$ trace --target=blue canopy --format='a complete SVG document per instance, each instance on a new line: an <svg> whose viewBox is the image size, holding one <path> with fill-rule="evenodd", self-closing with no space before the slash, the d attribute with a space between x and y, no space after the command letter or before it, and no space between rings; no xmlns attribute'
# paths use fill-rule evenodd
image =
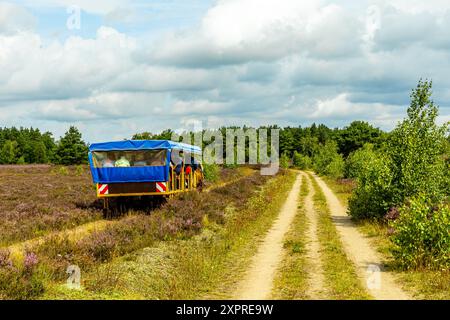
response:
<svg viewBox="0 0 450 320"><path fill-rule="evenodd" d="M201 155L202 152L200 147L172 141L168 140L125 140L123 141L99 143L91 144L89 148L89 159L91 171L94 183L119 183L142 182L161 182L169 180L169 167L171 152L173 150L184 150L182 151ZM167 154L166 165L162 166L125 167L106 167L98 168L94 166L92 152L122 151L144 151L146 150L168 150Z"/></svg>
<svg viewBox="0 0 450 320"><path fill-rule="evenodd" d="M200 147L178 142L174 142L169 140L122 140L124 141L111 142L99 143L95 143L90 145L90 151L124 151L147 150L161 149L174 150L181 150L197 154L201 154L202 152Z"/></svg>

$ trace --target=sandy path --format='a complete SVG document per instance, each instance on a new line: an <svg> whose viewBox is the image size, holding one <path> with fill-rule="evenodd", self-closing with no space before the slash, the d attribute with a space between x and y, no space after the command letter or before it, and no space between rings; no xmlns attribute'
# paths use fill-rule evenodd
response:
<svg viewBox="0 0 450 320"><path fill-rule="evenodd" d="M370 245L368 239L359 232L356 227L347 214L347 210L340 202L336 196L323 180L315 175L313 175L323 192L327 200L327 203L331 213L332 219L339 233L348 257L355 265L359 276L370 294L377 300L403 300L412 299L395 282L393 276L382 267L382 260L376 251Z"/></svg>
<svg viewBox="0 0 450 320"><path fill-rule="evenodd" d="M318 237L318 218L317 213L314 208L314 204L313 199L315 192L309 177L306 175L302 178L307 179L309 190L308 194L305 198L304 205L306 217L309 223L308 229L306 233L307 240L306 247L306 256L308 260L308 264L307 269L309 277L309 283L307 295L310 299L316 300L325 299L324 288L324 280L323 269L320 250L321 249Z"/></svg>
<svg viewBox="0 0 450 320"><path fill-rule="evenodd" d="M71 240L75 240L80 239L90 234L95 231L100 231L104 229L109 225L113 224L116 221L104 220L99 220L91 222L75 227L75 228L52 232L46 235L21 242L11 245L6 247L10 252L13 257L20 258L24 254L24 250L29 247L42 243L51 237L56 236L67 236Z"/></svg>
<svg viewBox="0 0 450 320"><path fill-rule="evenodd" d="M278 266L281 261L283 253L283 239L291 224L297 212L298 201L302 176L299 174L288 197L277 218L265 237L256 254L253 258L252 262L243 280L238 284L238 288L233 299L242 300L258 300L269 299L272 289L274 277Z"/></svg>

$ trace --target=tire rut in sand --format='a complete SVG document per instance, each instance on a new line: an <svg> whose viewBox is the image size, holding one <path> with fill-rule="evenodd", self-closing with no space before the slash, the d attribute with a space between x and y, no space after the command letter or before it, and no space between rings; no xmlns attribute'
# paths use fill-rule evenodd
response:
<svg viewBox="0 0 450 320"><path fill-rule="evenodd" d="M336 196L323 180L316 175L312 175L317 182L326 198L331 215L332 220L339 234L348 258L354 263L358 274L364 285L372 296L378 300L406 300L413 299L397 285L392 274L383 268L383 264L382 260L378 254L370 245L368 239L359 232L349 216L348 217L346 208L340 202Z"/></svg>
<svg viewBox="0 0 450 320"><path fill-rule="evenodd" d="M244 278L238 285L234 298L238 300L258 300L269 299L272 290L274 278L278 267L282 259L283 251L283 240L285 235L289 229L297 212L298 201L302 176L299 173L287 199L275 221L260 245Z"/></svg>
<svg viewBox="0 0 450 320"><path fill-rule="evenodd" d="M302 177L308 182L308 194L305 198L304 205L306 217L309 223L308 229L306 233L307 238L306 241L306 255L308 262L307 269L309 277L309 283L307 295L310 299L317 300L325 299L326 297L324 286L324 277L320 251L321 249L320 243L318 237L318 217L314 207L313 197L315 192L309 177L306 174Z"/></svg>

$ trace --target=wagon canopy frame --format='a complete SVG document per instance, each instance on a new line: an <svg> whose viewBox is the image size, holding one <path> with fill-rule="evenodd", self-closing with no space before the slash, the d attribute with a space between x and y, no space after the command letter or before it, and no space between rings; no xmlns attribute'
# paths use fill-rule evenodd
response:
<svg viewBox="0 0 450 320"><path fill-rule="evenodd" d="M202 151L200 147L183 143L166 140L124 140L122 141L108 142L91 144L89 147L89 162L94 183L98 184L119 183L156 182L164 182L169 180L169 171L171 155L173 150L185 152L197 157L202 155ZM114 152L124 154L128 152L138 152L141 151L165 151L164 161L155 165L120 167L101 167L97 166L94 160L94 154L99 153L106 153Z"/></svg>
<svg viewBox="0 0 450 320"><path fill-rule="evenodd" d="M195 154L201 155L202 151L200 147L183 143L166 140L123 140L123 141L96 143L90 145L89 150L90 152L97 151L128 151L151 150L163 149L168 150L181 150Z"/></svg>

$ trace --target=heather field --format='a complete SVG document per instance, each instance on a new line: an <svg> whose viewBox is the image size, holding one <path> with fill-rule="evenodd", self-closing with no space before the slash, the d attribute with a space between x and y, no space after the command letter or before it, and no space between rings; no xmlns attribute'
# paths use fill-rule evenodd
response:
<svg viewBox="0 0 450 320"><path fill-rule="evenodd" d="M14 165L12 166L0 166L0 245L4 246L38 237L54 231L69 229L90 222L95 221L102 218L102 203L97 200L89 169L87 166L74 166L70 167L43 165ZM206 188L219 184L235 180L252 171L249 167L238 170L228 169L221 169L218 173L216 182L206 182ZM136 205L131 209L140 212L148 212L149 208Z"/></svg>
<svg viewBox="0 0 450 320"><path fill-rule="evenodd" d="M0 245L6 245L40 236L46 233L74 227L101 218L101 204L96 202L96 196L88 168L83 166L75 167L67 167L36 165L34 166L0 166Z"/></svg>
<svg viewBox="0 0 450 320"><path fill-rule="evenodd" d="M188 239L202 232L203 228L212 224L220 226L226 223L226 211L231 210L244 210L255 193L271 179L260 175L257 168L218 169L213 180L208 182L203 193L194 192L181 195L155 207L147 207L131 203L125 212L111 220L103 220L101 203L97 199L88 168L84 166L69 167L59 166L1 166L0 171L0 189L2 200L0 206L1 247L0 252L0 299L33 299L41 297L58 283L64 284L67 279L67 268L72 265L79 267L84 274L92 273L106 263L125 255L167 241ZM89 277L82 279L82 284L88 287L93 286Z"/></svg>

